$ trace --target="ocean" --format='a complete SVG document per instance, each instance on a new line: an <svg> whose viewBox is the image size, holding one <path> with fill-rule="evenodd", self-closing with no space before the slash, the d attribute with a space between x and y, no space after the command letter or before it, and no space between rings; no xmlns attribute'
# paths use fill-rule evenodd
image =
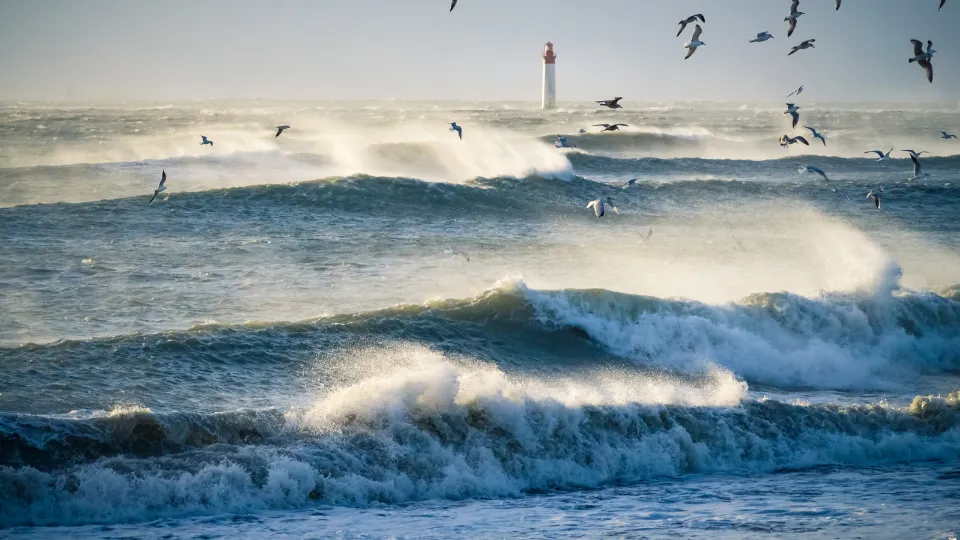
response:
<svg viewBox="0 0 960 540"><path fill-rule="evenodd" d="M476 103L203 101L179 103L0 104L0 538L746 538L955 538L960 529L960 143L938 137L960 126L958 104L816 103L801 97L801 125L793 131L780 103L628 103L618 112L572 102L547 113L528 103ZM815 126L828 140L781 148L780 135L809 135L802 125ZM608 196L620 212L597 219L586 204ZM920 151L926 177L909 183L914 168L904 148ZM629 123L621 132L599 134L593 123ZM163 170L168 190L147 205ZM808 164L823 169L830 181L797 170ZM554 148L555 136L564 134L576 148ZM866 194L883 186L880 210ZM863 152L892 149L884 162ZM447 128L454 121L463 127L463 141Z"/></svg>

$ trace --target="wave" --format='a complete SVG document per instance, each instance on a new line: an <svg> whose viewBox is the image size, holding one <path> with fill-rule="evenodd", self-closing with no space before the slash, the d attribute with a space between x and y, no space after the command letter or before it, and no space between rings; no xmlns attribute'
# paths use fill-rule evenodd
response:
<svg viewBox="0 0 960 540"><path fill-rule="evenodd" d="M285 412L285 426L262 439L213 441L205 446L158 457L116 456L46 472L30 466L0 468L0 526L109 523L213 513L302 508L317 504L357 506L422 500L509 497L548 490L575 490L695 473L755 473L832 464L863 466L928 459L956 459L960 446L960 395L917 398L906 410L885 406L797 405L765 400L723 406L722 401L742 397L742 391L717 390L733 384L724 375L703 386L721 399L714 405L651 405L643 402L643 387L610 400L601 384L592 395L577 395L562 383L513 381L491 366L466 366L436 357L380 372L323 395L311 406Z"/></svg>

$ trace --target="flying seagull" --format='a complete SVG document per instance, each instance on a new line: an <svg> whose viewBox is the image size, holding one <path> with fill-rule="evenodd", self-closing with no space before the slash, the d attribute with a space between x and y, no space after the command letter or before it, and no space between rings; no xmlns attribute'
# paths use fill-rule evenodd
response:
<svg viewBox="0 0 960 540"><path fill-rule="evenodd" d="M799 120L799 107L792 103L786 103L787 109L783 114L787 114L791 115L792 119L792 126L795 130Z"/></svg>
<svg viewBox="0 0 960 540"><path fill-rule="evenodd" d="M803 91L805 86L801 85L798 89L786 96L786 99L790 98L790 97L795 95L799 96Z"/></svg>
<svg viewBox="0 0 960 540"><path fill-rule="evenodd" d="M290 129L290 125L280 125L282 126L277 126L277 132L275 136L275 138L280 136L284 130L289 129Z"/></svg>
<svg viewBox="0 0 960 540"><path fill-rule="evenodd" d="M199 145L207 145L209 144L212 148L214 145L213 141L208 139L206 136L202 136L202 141Z"/></svg>
<svg viewBox="0 0 960 540"><path fill-rule="evenodd" d="M921 164L918 157L912 154L910 155L911 159L913 163L914 169L913 176L907 180L909 181L913 181L928 175L922 172Z"/></svg>
<svg viewBox="0 0 960 540"><path fill-rule="evenodd" d="M690 58L696 51L698 47L706 45L699 40L702 30L701 26L698 24L696 27L692 37L692 40L683 46L688 49L688 52L684 59Z"/></svg>
<svg viewBox="0 0 960 540"><path fill-rule="evenodd" d="M619 213L612 200L607 197L601 197L599 199L589 202L586 208L593 208L593 209L597 218L604 217L607 204L617 215Z"/></svg>
<svg viewBox="0 0 960 540"><path fill-rule="evenodd" d="M817 39L810 39L802 42L798 45L793 47L787 56L792 55L800 50L811 48L816 48L813 44Z"/></svg>
<svg viewBox="0 0 960 540"><path fill-rule="evenodd" d="M680 27L677 34L677 38L682 33L688 24L696 22L698 19L705 24L705 17L701 14L695 14L679 22Z"/></svg>
<svg viewBox="0 0 960 540"><path fill-rule="evenodd" d="M789 22L788 37L792 36L797 24L797 19L805 13L798 11L799 4L800 0L793 0L791 7L790 15L783 20Z"/></svg>
<svg viewBox="0 0 960 540"><path fill-rule="evenodd" d="M793 144L800 143L809 146L808 141L804 137L800 136L794 137L790 137L787 135L783 135L780 140L781 146L786 147Z"/></svg>
<svg viewBox="0 0 960 540"><path fill-rule="evenodd" d="M930 153L927 151L923 151L917 152L913 150L907 149L901 150L903 152L909 153L911 156L919 158L922 154L926 153Z"/></svg>
<svg viewBox="0 0 960 540"><path fill-rule="evenodd" d="M451 5L449 12L452 12L456 6L458 1L459 0L452 0Z"/></svg>
<svg viewBox="0 0 960 540"><path fill-rule="evenodd" d="M867 194L866 198L874 200L875 206L878 210L880 209L881 195L884 191L883 186L879 186L872 190Z"/></svg>
<svg viewBox="0 0 960 540"><path fill-rule="evenodd" d="M623 107L618 103L623 97L616 97L611 100L607 100L597 101L595 102L604 107L607 107L611 109L618 109Z"/></svg>
<svg viewBox="0 0 960 540"><path fill-rule="evenodd" d="M619 131L619 126L628 127L628 124L617 123L619 124L601 124L593 125L593 127L601 127L605 128L600 132L615 131Z"/></svg>
<svg viewBox="0 0 960 540"><path fill-rule="evenodd" d="M750 40L750 43L764 42L775 37L768 32L764 31L757 34L755 39Z"/></svg>
<svg viewBox="0 0 960 540"><path fill-rule="evenodd" d="M148 205L152 205L158 194L166 190L165 184L167 176L166 176L165 169L162 173L162 177L149 202Z"/></svg>
<svg viewBox="0 0 960 540"><path fill-rule="evenodd" d="M889 159L890 154L893 150L893 147L887 152L885 153L879 150L873 150L865 152L865 154L874 153L878 155L879 159L876 161L883 161Z"/></svg>
<svg viewBox="0 0 960 540"><path fill-rule="evenodd" d="M824 137L815 129L811 127L807 126L803 126L812 132L812 136L814 139L818 139L822 141L823 145L826 146L826 141Z"/></svg>
<svg viewBox="0 0 960 540"><path fill-rule="evenodd" d="M950 139L958 139L957 135L949 134L945 131L941 131L942 137L940 138L949 140Z"/></svg>
<svg viewBox="0 0 960 540"><path fill-rule="evenodd" d="M842 0L835 0L835 6L836 6L835 10L839 10L841 6Z"/></svg>
<svg viewBox="0 0 960 540"><path fill-rule="evenodd" d="M625 189L635 185L638 179L634 178L629 180L623 184L620 186Z"/></svg>
<svg viewBox="0 0 960 540"><path fill-rule="evenodd" d="M812 173L820 175L823 179L829 182L829 179L822 169L812 166L808 166L798 165L798 172L802 174L807 173Z"/></svg>
<svg viewBox="0 0 960 540"><path fill-rule="evenodd" d="M911 42L914 47L914 57L909 59L909 63L917 62L924 70L930 83L933 83L933 67L931 62L934 51L932 49L932 41L927 41L927 51L924 52L922 43L918 40L912 38Z"/></svg>
<svg viewBox="0 0 960 540"><path fill-rule="evenodd" d="M450 122L450 131L454 131L458 133L459 138L462 140L462 127L458 126L456 122L452 122L451 124Z"/></svg>

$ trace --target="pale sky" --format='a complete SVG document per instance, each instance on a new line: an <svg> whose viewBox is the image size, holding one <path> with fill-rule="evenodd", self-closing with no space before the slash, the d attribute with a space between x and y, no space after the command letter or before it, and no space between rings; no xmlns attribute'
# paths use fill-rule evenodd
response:
<svg viewBox="0 0 960 540"><path fill-rule="evenodd" d="M793 87L805 83L810 99L845 101L886 100L960 100L960 0L950 0L939 14L936 0L845 0L839 13L833 10L833 0L801 0L804 13L792 38L785 37L790 0L461 0L452 15L446 0L0 0L0 100L162 100L237 98L281 99L540 100L542 44L549 40L556 44L559 100L593 100L619 95L634 101L691 100L780 100ZM677 21L700 11L708 18L701 38L708 45L685 62L683 45L693 28L677 39ZM911 55L910 38L935 41L935 84L926 83L921 68L906 61ZM816 47L787 58L788 46L816 37ZM760 45L747 41L764 29L776 38Z"/></svg>

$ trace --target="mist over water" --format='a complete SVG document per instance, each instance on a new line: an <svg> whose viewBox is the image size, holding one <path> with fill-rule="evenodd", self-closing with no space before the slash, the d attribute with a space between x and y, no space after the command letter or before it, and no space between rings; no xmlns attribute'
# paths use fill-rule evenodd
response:
<svg viewBox="0 0 960 540"><path fill-rule="evenodd" d="M930 537L953 533L958 516L944 501L960 496L956 482L960 442L960 144L937 137L960 119L957 107L917 108L887 104L808 104L802 122L827 135L827 145L781 148L776 139L790 128L778 103L637 103L614 115L580 103L544 113L525 103L330 103L200 102L171 104L0 105L0 526L19 535L97 536L106 529L135 536L174 534L256 535L243 524L267 524L293 536L363 516L370 507L394 516L395 532L447 538L458 533L422 515L487 513L496 536L520 535L523 526L496 520L532 507L579 522L598 512L647 517L653 538L678 529L842 535L833 524L846 520L868 531L857 505L875 507L893 531L905 531L915 510L883 498L892 492L914 501L940 497L926 509ZM910 183L910 159L873 160L864 150L921 149L928 178ZM796 495L835 481L874 488L853 498L824 489L821 498ZM679 522L672 512L700 496L708 524ZM605 195L621 212L597 219L585 204ZM748 493L766 484L780 513L774 516ZM592 124L615 121L631 124L620 133L598 134ZM880 212L864 196L879 183L886 187ZM797 173L798 164L820 166L831 180ZM163 169L169 190L147 206ZM721 522L734 500L742 523ZM454 120L465 129L462 142L447 127ZM659 502L679 490L690 491L671 505ZM578 148L553 148L558 133ZM367 533L386 534L373 519ZM277 124L293 126L277 139ZM602 521L613 536L624 531Z"/></svg>

